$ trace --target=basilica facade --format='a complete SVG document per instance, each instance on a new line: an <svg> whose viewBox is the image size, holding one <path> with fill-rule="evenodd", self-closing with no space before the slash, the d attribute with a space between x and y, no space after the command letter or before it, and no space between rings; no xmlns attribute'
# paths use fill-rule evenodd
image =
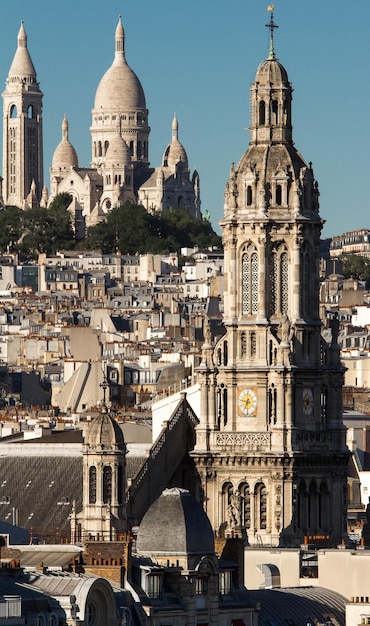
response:
<svg viewBox="0 0 370 626"><path fill-rule="evenodd" d="M221 222L225 255L224 334L214 347L210 327L206 324L202 363L198 372L201 385L201 409L195 449L192 456L200 476L201 493L207 513L216 532L245 537L250 545L299 545L308 537L324 537L327 543L338 544L346 532L346 481L348 457L342 420L342 400L343 368L340 361L336 323L333 323L331 346L322 339L319 313L319 245L322 222L319 213L319 191L311 163L307 164L294 146L292 127L292 87L285 69L276 58L273 35L275 26L272 13L269 56L259 67L250 89L252 110L249 147L237 165L232 165L225 193L224 216Z"/></svg>
<svg viewBox="0 0 370 626"><path fill-rule="evenodd" d="M49 206L57 194L65 192L73 197L70 207L77 228L82 230L104 219L111 209L126 202L141 203L149 212L161 212L174 207L183 208L197 219L201 219L199 176L195 170L191 176L186 152L178 137L178 122L175 115L172 124L172 137L164 152L161 166L157 168L149 167L149 114L143 88L138 78L127 62L125 52L125 33L120 17L114 36L115 49L113 62L101 79L96 91L90 128L92 151L90 167L81 167L75 150L70 140L67 116L63 119L61 140L55 150L50 169L50 191L44 186L43 175L42 112L42 94L28 48L26 31L23 22L18 35L18 46L9 72L3 97L3 204L18 206L25 209L35 205Z"/></svg>

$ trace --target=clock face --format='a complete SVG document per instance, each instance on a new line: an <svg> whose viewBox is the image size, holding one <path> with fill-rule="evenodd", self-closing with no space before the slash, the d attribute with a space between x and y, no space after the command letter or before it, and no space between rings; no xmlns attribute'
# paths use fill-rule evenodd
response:
<svg viewBox="0 0 370 626"><path fill-rule="evenodd" d="M238 403L239 409L241 414L246 415L251 415L255 414L257 406L257 398L256 391L250 388L241 390L238 399Z"/></svg>
<svg viewBox="0 0 370 626"><path fill-rule="evenodd" d="M306 387L303 391L302 400L303 398L303 411L304 415L308 416L312 414L313 408L313 393L311 389Z"/></svg>

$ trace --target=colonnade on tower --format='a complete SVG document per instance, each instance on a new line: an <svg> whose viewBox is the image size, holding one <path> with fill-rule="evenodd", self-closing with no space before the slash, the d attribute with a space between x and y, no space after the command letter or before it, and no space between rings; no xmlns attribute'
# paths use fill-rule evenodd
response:
<svg viewBox="0 0 370 626"><path fill-rule="evenodd" d="M259 67L251 89L251 122L249 147L237 165L232 165L225 192L224 216L221 223L225 255L224 334L214 347L208 331L198 372L201 383L201 412L194 458L201 480L205 507L216 531L221 534L245 535L251 545L299 545L306 535L327 535L328 543L340 541L345 532L347 451L342 416L342 394L343 374L335 328L331 346L322 339L319 313L319 246L322 223L319 213L319 191L311 163L307 164L293 144L292 123L292 87L285 69L276 58L273 35L276 26L271 12L269 54Z"/></svg>

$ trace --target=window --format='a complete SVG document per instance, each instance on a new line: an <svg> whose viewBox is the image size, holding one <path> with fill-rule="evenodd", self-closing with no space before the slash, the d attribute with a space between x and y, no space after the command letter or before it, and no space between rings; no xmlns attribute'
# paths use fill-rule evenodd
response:
<svg viewBox="0 0 370 626"><path fill-rule="evenodd" d="M242 258L242 314L256 314L258 311L258 258L256 248L251 244L249 244L246 252L243 253Z"/></svg>
<svg viewBox="0 0 370 626"><path fill-rule="evenodd" d="M252 193L252 189L251 185L248 185L247 188L247 195L246 193L247 199L247 206L251 206L252 204L253 195Z"/></svg>
<svg viewBox="0 0 370 626"><path fill-rule="evenodd" d="M265 125L265 102L263 101L262 100L259 104L259 124L261 125Z"/></svg>
<svg viewBox="0 0 370 626"><path fill-rule="evenodd" d="M16 105L12 105L10 109L10 117L11 119L15 119L17 116L17 109Z"/></svg>
<svg viewBox="0 0 370 626"><path fill-rule="evenodd" d="M111 502L112 496L112 468L109 466L105 466L103 470L103 502L106 504L110 502Z"/></svg>
<svg viewBox="0 0 370 626"><path fill-rule="evenodd" d="M146 576L145 583L145 590L147 594L150 598L160 598L161 594L162 582L162 577L163 577L162 573L157 573L155 574L151 573Z"/></svg>
<svg viewBox="0 0 370 626"><path fill-rule="evenodd" d="M277 206L281 206L282 204L282 186L279 184L277 184L276 187L276 204Z"/></svg>
<svg viewBox="0 0 370 626"><path fill-rule="evenodd" d="M232 591L232 574L231 570L224 570L226 571L221 571L219 574L219 593L223 595L230 595Z"/></svg>
<svg viewBox="0 0 370 626"><path fill-rule="evenodd" d="M91 504L95 504L96 502L96 467L92 465L89 469L89 503Z"/></svg>
<svg viewBox="0 0 370 626"><path fill-rule="evenodd" d="M269 265L270 299L270 315L287 314L288 308L288 256L284 243L272 251L270 258Z"/></svg>

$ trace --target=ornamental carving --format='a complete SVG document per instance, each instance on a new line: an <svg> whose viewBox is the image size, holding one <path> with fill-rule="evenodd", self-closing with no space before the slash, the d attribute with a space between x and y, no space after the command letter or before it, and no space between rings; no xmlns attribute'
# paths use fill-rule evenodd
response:
<svg viewBox="0 0 370 626"><path fill-rule="evenodd" d="M217 433L216 438L216 445L221 446L241 446L245 447L254 448L257 446L270 446L270 433L231 432L229 433L224 432L222 433Z"/></svg>

